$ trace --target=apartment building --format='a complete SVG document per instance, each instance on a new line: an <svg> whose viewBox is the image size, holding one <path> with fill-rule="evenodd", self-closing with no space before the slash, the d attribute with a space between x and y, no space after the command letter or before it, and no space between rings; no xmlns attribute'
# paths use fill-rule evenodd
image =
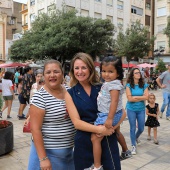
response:
<svg viewBox="0 0 170 170"><path fill-rule="evenodd" d="M22 16L22 31L23 33L28 30L28 8L27 4L22 4L22 8L20 12Z"/></svg>
<svg viewBox="0 0 170 170"><path fill-rule="evenodd" d="M154 35L156 36L155 45L154 43L155 54L155 58L158 59L162 59L165 63L170 62L170 49L168 43L168 37L164 34L164 30L166 27L168 22L168 18L170 15L170 0L155 0L155 24L154 29L155 27Z"/></svg>
<svg viewBox="0 0 170 170"><path fill-rule="evenodd" d="M21 3L13 2L13 0L0 0L0 61L1 63L6 61L7 59L8 61L8 55L10 52L10 47L12 43L13 35L13 34L17 32L21 32L21 15L19 12L21 8Z"/></svg>
<svg viewBox="0 0 170 170"><path fill-rule="evenodd" d="M35 17L42 13L50 13L54 9L55 4L57 9L62 9L63 2L68 8L78 10L78 14L76 15L83 16L89 16L93 18L97 18L106 19L106 18L110 19L112 23L116 26L117 29L121 26L125 31L130 21L130 5L129 1L125 0L28 0L28 16L30 16L28 22L28 29L32 28L31 27L31 23L34 21Z"/></svg>

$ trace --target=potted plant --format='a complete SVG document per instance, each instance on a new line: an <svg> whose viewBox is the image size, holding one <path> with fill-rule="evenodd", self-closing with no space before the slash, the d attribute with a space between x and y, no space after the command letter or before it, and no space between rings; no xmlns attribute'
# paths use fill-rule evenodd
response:
<svg viewBox="0 0 170 170"><path fill-rule="evenodd" d="M0 120L0 155L2 155L10 152L11 150L12 152L13 146L13 123L9 121L5 120ZM2 99L0 96L0 110L2 107Z"/></svg>

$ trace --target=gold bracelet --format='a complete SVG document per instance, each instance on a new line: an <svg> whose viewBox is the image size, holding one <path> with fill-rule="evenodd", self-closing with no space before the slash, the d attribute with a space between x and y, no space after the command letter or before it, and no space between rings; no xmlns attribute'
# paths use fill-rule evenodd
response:
<svg viewBox="0 0 170 170"><path fill-rule="evenodd" d="M49 158L47 156L41 159L39 159L39 162L43 161Z"/></svg>

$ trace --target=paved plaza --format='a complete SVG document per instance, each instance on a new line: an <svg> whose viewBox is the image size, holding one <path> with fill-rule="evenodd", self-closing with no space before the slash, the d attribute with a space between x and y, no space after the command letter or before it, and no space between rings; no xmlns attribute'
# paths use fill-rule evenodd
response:
<svg viewBox="0 0 170 170"><path fill-rule="evenodd" d="M155 145L151 139L151 141L147 141L147 127L146 127L144 132L141 136L141 145L137 147L137 155L133 156L133 157L126 160L121 161L122 169L123 170L170 170L170 121L166 120L165 114L164 114L162 119L159 119L160 125L160 127L158 127L158 135L159 145ZM30 146L30 141L31 135L29 134L23 133L22 131L24 120L18 120L17 117L18 108L19 104L16 95L16 99L14 100L11 114L12 118L11 121L13 122L14 126L14 148L12 152L6 155L0 157L0 170L26 170L27 168L29 154ZM131 148L130 144L129 129L129 124L127 120L125 120L121 126L121 130L125 137L128 146L130 150ZM157 98L157 103L162 104L162 95L161 90L157 90L159 91L152 91L150 92L154 92ZM126 97L125 94L123 98L124 103L124 107L126 102ZM6 110L3 114L3 118L6 118ZM26 114L28 109L27 107L24 112L24 114Z"/></svg>

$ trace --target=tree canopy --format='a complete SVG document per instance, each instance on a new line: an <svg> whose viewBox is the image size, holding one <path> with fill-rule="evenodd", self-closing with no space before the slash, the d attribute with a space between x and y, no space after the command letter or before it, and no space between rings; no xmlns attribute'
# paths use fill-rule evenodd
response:
<svg viewBox="0 0 170 170"><path fill-rule="evenodd" d="M156 73L161 72L163 72L167 70L166 66L165 65L165 64L162 59L158 59L158 62L156 68Z"/></svg>
<svg viewBox="0 0 170 170"><path fill-rule="evenodd" d="M35 60L42 60L46 58L50 58L62 60L71 59L75 53L80 52L85 52L91 54L94 59L96 55L100 54L104 51L108 49L112 49L114 42L113 38L114 34L114 25L108 19L104 20L100 19L95 19L88 17L76 16L76 11L67 11L63 9L62 11L58 11L51 14L52 15L43 14L36 18L36 19L32 24L32 28L22 36L22 38L14 42L14 43L11 47L11 53L10 58L15 61L19 61L19 60L23 61L32 59Z"/></svg>
<svg viewBox="0 0 170 170"><path fill-rule="evenodd" d="M155 38L156 37L153 37L149 38L149 31L147 27L143 26L140 25L142 24L138 21L136 21L133 25L126 29L125 33L122 33L124 32L120 30L118 34L116 43L116 47L115 51L118 56L126 56L127 61L129 62L134 59L138 60L138 58L142 58L147 55L150 50L152 50L153 45Z"/></svg>

